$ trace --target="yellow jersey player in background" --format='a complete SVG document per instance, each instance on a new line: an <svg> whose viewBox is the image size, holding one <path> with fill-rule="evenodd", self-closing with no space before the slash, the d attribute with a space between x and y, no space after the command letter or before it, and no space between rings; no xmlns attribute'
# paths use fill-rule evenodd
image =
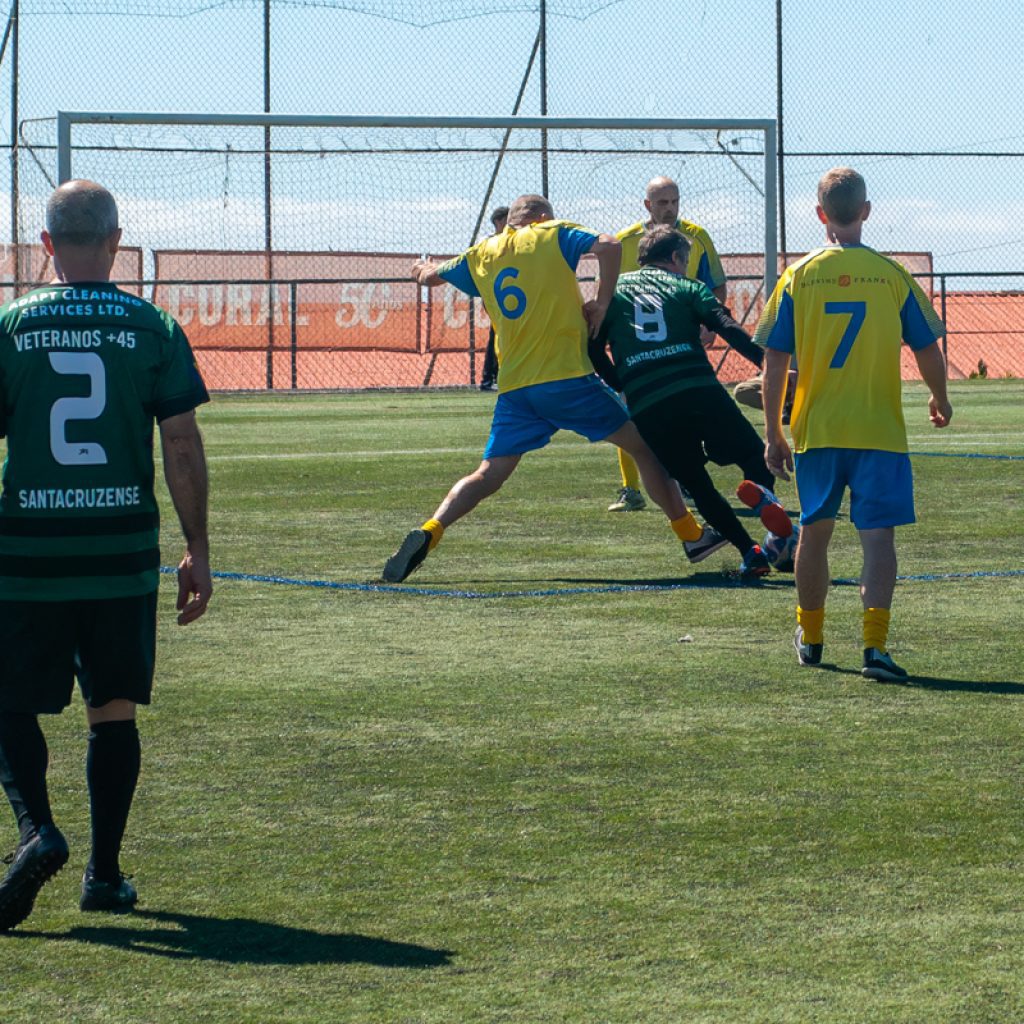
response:
<svg viewBox="0 0 1024 1024"><path fill-rule="evenodd" d="M685 276L706 285L724 306L726 298L726 279L719 256L709 235L704 228L679 216L680 194L677 183L669 177L660 176L652 179L646 186L644 204L649 216L648 221L641 221L617 233L616 237L622 245L621 274L639 270L638 250L640 241L646 231L655 226L670 226L681 232L688 240L690 249ZM619 464L622 484L616 500L608 507L608 511L639 511L647 506L640 489L640 477L636 464L627 453L619 449Z"/></svg>
<svg viewBox="0 0 1024 1024"><path fill-rule="evenodd" d="M830 582L828 548L844 491L850 489L850 517L859 532L863 553L861 592L863 607L863 676L877 680L900 681L908 675L887 653L890 612L897 571L894 527L915 522L912 475L901 403L901 340L912 349L923 380L930 389L929 410L933 426L945 427L953 416L946 389L945 364L938 342L945 329L925 294L901 264L861 244L862 227L871 210L863 177L850 168L834 168L819 181L817 215L826 228L827 244L785 270L758 325L754 339L765 346L764 403L766 426L766 464L775 475L787 480L794 467L802 515L795 570L798 601L795 645L800 665L822 664L824 608ZM791 357L796 361L797 377L791 417L794 457L783 433L782 409Z"/></svg>
<svg viewBox="0 0 1024 1024"><path fill-rule="evenodd" d="M526 452L544 447L558 429L570 429L592 441L605 440L626 449L636 460L648 491L666 514L692 563L712 553L702 529L684 503L677 483L668 476L629 418L624 406L595 374L587 353L588 336L598 331L616 287L621 247L615 239L554 218L550 203L541 195L522 195L511 205L506 228L446 263L417 262L412 269L415 281L428 288L447 283L482 301L495 328L498 363L498 394L489 439L478 469L456 482L431 518L408 534L385 566L382 577L388 582L401 582L422 563L448 527L500 489ZM598 297L583 305L576 276L579 259L589 251L599 259L600 283Z"/></svg>

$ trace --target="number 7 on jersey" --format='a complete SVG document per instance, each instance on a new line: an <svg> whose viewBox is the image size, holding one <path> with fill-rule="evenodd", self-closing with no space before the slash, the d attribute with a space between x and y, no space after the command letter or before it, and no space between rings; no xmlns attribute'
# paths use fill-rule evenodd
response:
<svg viewBox="0 0 1024 1024"><path fill-rule="evenodd" d="M866 301L846 301L844 302L825 302L824 311L827 315L849 315L849 320L832 359L829 365L830 370L842 368L848 357L866 317Z"/></svg>

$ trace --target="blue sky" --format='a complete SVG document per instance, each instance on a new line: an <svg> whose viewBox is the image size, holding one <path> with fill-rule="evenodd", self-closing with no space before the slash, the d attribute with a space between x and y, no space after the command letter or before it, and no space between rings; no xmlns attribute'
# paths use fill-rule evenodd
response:
<svg viewBox="0 0 1024 1024"><path fill-rule="evenodd" d="M1024 70L1024 5L1018 0L984 0L972 5L939 0L928 5L878 0L784 0L784 133L788 151L842 154L946 150L1024 154ZM682 0L619 0L583 20L560 16L556 0L549 18L549 113L571 116L775 116L775 0L721 0L715 4ZM424 27L323 6L273 8L272 107L280 112L510 114L535 32L536 18L525 12L495 14ZM48 117L57 109L172 109L257 111L262 108L262 5L241 3L183 17L135 17L66 12L148 6L141 0L131 4L22 0L21 116ZM814 156L786 159L788 241L791 249L805 249L820 241L812 210L814 185L820 172L832 163L851 162L865 172L875 205L868 240L882 248L929 250L944 270L1024 270L1021 184L1024 155L982 158ZM54 64L54 20L78 45L68 58ZM526 93L523 112L540 111L536 75ZM394 183L396 203L403 200L402 182ZM150 9L174 10L176 5L154 3ZM361 5L383 9L384 0Z"/></svg>

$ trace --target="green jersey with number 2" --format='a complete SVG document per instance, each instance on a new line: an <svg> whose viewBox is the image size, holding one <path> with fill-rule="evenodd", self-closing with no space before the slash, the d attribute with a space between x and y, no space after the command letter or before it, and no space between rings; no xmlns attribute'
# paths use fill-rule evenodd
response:
<svg viewBox="0 0 1024 1024"><path fill-rule="evenodd" d="M165 311L108 283L49 284L0 308L0 432L8 438L0 508L0 600L59 600L109 598L149 593L159 585L158 510L154 494L153 423L191 410L209 398L183 331Z"/></svg>

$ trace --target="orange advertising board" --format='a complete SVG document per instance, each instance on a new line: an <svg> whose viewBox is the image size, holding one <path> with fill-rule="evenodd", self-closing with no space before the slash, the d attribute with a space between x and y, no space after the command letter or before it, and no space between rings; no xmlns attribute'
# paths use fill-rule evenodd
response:
<svg viewBox="0 0 1024 1024"><path fill-rule="evenodd" d="M408 277L413 255L365 253L276 253L213 251L162 251L154 252L156 279L154 301L169 311L184 328L194 348L258 349L290 347L311 350L383 350L416 352L420 347L420 288ZM268 276L281 283L267 284Z"/></svg>

